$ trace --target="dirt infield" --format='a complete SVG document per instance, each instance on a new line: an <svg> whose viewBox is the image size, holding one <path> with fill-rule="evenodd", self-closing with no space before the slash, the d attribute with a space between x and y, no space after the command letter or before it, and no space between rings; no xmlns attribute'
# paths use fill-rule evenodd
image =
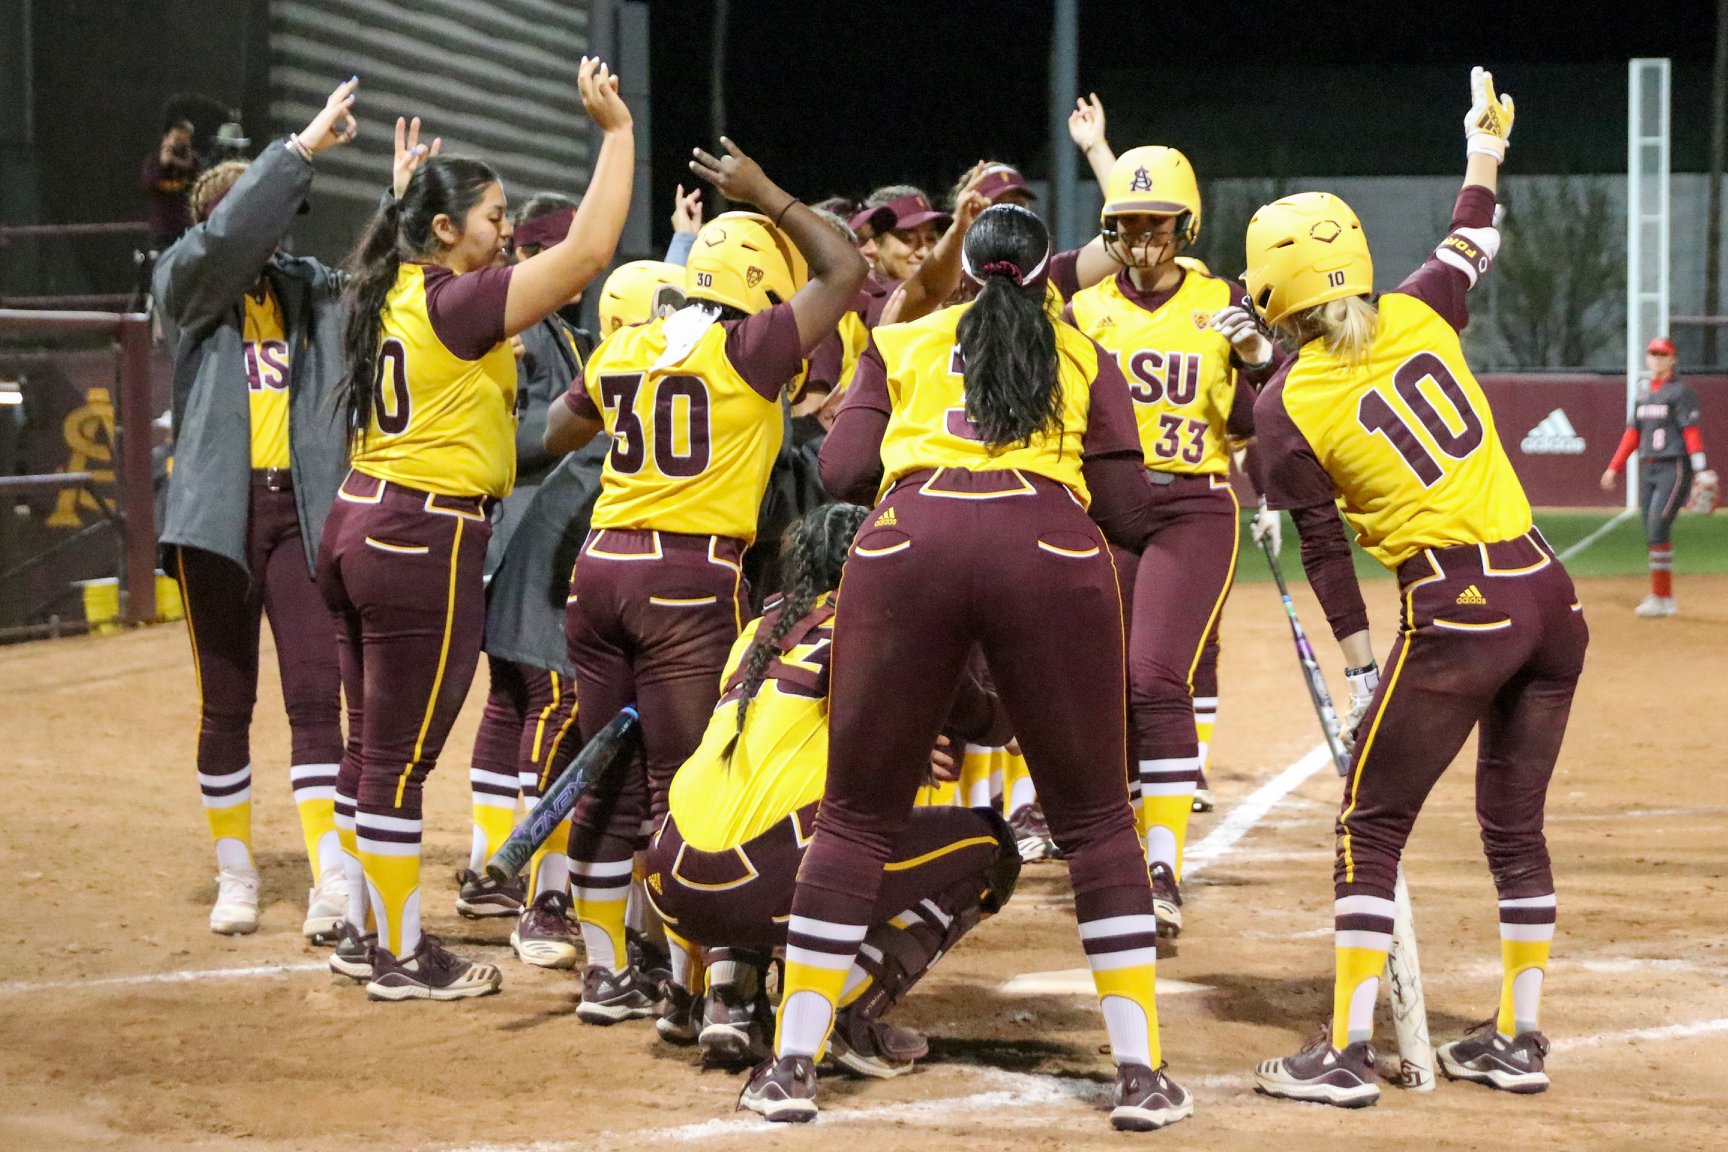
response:
<svg viewBox="0 0 1728 1152"><path fill-rule="evenodd" d="M1728 797L1722 790L1728 575L1682 579L1683 618L1634 620L1641 579L1583 582L1593 650L1548 810L1562 908L1544 1012L1556 1085L1544 1096L1519 1099L1456 1083L1419 1097L1388 1087L1378 1108L1361 1114L1264 1100L1250 1091L1253 1061L1294 1050L1330 1010L1330 826L1340 784L1329 768L1287 771L1319 742L1276 598L1265 586L1239 587L1227 611L1214 786L1220 809L1195 821L1192 843L1204 865L1188 890L1188 933L1160 976L1204 987L1160 997L1167 1059L1198 1098L1196 1118L1166 1133L1134 1138L1110 1132L1102 1108L1110 1071L1098 1009L1088 995L1001 995L1011 976L1082 968L1063 868L1031 867L1013 905L960 946L908 1002L901 1018L932 1033L933 1059L916 1074L889 1082L825 1079L823 1119L809 1128L773 1133L774 1148L805 1150L855 1141L871 1149L1197 1147L1305 1152L1352 1138L1389 1148L1725 1148L1728 1105ZM254 809L265 906L257 935L229 940L206 931L212 865L192 768L196 699L184 633L170 625L145 632L0 648L5 717L0 745L0 860L20 899L0 936L0 1149L493 1149L501 1151L765 1146L764 1125L731 1110L740 1079L700 1068L693 1054L657 1043L649 1026L578 1027L571 977L526 968L507 956L508 923L459 921L449 878L469 842L465 759L479 714L482 676L426 796L428 929L506 965L503 995L459 1004L370 1005L356 986L335 983L299 936L307 871L283 763L288 745L270 658L256 730ZM1460 764L1440 784L1413 837L1408 866L1436 1043L1491 1013L1499 969L1494 897L1476 835L1470 767ZM1396 614L1390 584L1365 587L1383 652ZM1304 619L1323 633L1318 607L1299 590Z"/></svg>

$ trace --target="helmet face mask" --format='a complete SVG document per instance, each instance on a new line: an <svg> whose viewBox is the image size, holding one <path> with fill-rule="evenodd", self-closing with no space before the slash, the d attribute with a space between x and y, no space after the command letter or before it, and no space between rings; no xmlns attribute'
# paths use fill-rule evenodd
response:
<svg viewBox="0 0 1728 1152"><path fill-rule="evenodd" d="M1172 262L1192 241L1198 230L1192 213L1186 211L1179 213L1131 212L1105 218L1100 233L1107 254L1118 263L1127 267L1148 269Z"/></svg>
<svg viewBox="0 0 1728 1152"><path fill-rule="evenodd" d="M1115 161L1106 184L1104 202L1100 215L1101 235L1108 255L1125 266L1145 269L1167 264L1198 239L1202 217L1201 195L1193 166L1179 150L1162 146L1141 146L1126 151Z"/></svg>

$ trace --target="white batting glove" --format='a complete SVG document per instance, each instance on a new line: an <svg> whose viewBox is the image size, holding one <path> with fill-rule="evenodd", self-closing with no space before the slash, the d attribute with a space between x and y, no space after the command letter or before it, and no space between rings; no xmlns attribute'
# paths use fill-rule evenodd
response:
<svg viewBox="0 0 1728 1152"><path fill-rule="evenodd" d="M1356 743L1356 731L1366 716L1380 680L1379 670L1376 663L1371 663L1365 667L1345 670L1351 693L1351 707L1341 727L1340 737L1347 750L1353 751Z"/></svg>
<svg viewBox="0 0 1728 1152"><path fill-rule="evenodd" d="M1212 317L1211 326L1226 338L1239 358L1247 366L1257 368L1266 364L1272 357L1273 347L1256 318L1239 305L1232 305L1221 310Z"/></svg>
<svg viewBox="0 0 1728 1152"><path fill-rule="evenodd" d="M1492 73L1478 66L1472 69L1470 82L1473 105L1464 119L1468 154L1482 154L1503 161L1515 114L1514 100L1510 94L1495 95Z"/></svg>
<svg viewBox="0 0 1728 1152"><path fill-rule="evenodd" d="M1275 561L1281 555L1282 536L1282 518L1280 514L1268 508L1263 498L1259 509L1250 527L1251 537L1256 544L1261 544L1267 547L1270 555Z"/></svg>

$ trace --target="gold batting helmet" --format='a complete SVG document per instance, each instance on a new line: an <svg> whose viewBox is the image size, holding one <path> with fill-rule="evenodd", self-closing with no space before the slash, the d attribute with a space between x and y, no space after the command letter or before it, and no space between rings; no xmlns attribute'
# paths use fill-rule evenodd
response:
<svg viewBox="0 0 1728 1152"><path fill-rule="evenodd" d="M1117 158L1108 179L1100 223L1107 237L1115 233L1111 218L1119 215L1137 213L1178 216L1177 235L1185 244L1193 244L1199 235L1202 213L1201 195L1193 166L1179 150L1163 146L1141 146L1129 150Z"/></svg>
<svg viewBox="0 0 1728 1152"><path fill-rule="evenodd" d="M726 212L705 224L697 235L685 267L685 294L688 300L706 300L753 314L790 299L808 280L807 262L787 237L768 217L752 212Z"/></svg>
<svg viewBox="0 0 1728 1152"><path fill-rule="evenodd" d="M598 303L600 334L603 338L623 327L647 322L664 313L663 309L674 311L684 304L685 267L661 261L639 260L620 265L605 281Z"/></svg>
<svg viewBox="0 0 1728 1152"><path fill-rule="evenodd" d="M1372 259L1358 217L1342 199L1328 193L1311 192L1285 197L1259 209L1247 225L1245 286L1256 309L1267 323L1275 324L1294 313L1336 299L1372 293Z"/></svg>

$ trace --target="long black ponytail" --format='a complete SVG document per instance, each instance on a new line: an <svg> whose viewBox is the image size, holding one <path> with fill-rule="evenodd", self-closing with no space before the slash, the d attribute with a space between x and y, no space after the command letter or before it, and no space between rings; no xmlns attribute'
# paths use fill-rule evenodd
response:
<svg viewBox="0 0 1728 1152"><path fill-rule="evenodd" d="M431 224L437 215L447 215L460 229L469 211L499 179L493 169L479 159L440 156L427 159L415 171L401 199L387 198L375 213L344 264L349 277L345 290L344 352L347 371L337 392L337 403L344 408L351 441L363 436L371 424L383 313L403 260L429 255L440 246Z"/></svg>
<svg viewBox="0 0 1728 1152"><path fill-rule="evenodd" d="M751 700L762 684L772 660L782 652L781 645L794 626L810 613L820 596L838 587L843 566L853 538L869 512L861 506L834 502L809 511L786 532L782 557L784 575L776 618L766 633L759 631L742 661L744 672L735 731L723 754L729 760L741 738Z"/></svg>
<svg viewBox="0 0 1728 1152"><path fill-rule="evenodd" d="M978 294L958 324L957 337L964 359L964 394L967 417L992 449L1027 445L1035 434L1061 432L1063 404L1056 333L1046 305L1043 270L1049 254L1049 234L1037 216L1023 207L1003 204L984 210L968 230L963 247L964 264L970 276L981 284Z"/></svg>

